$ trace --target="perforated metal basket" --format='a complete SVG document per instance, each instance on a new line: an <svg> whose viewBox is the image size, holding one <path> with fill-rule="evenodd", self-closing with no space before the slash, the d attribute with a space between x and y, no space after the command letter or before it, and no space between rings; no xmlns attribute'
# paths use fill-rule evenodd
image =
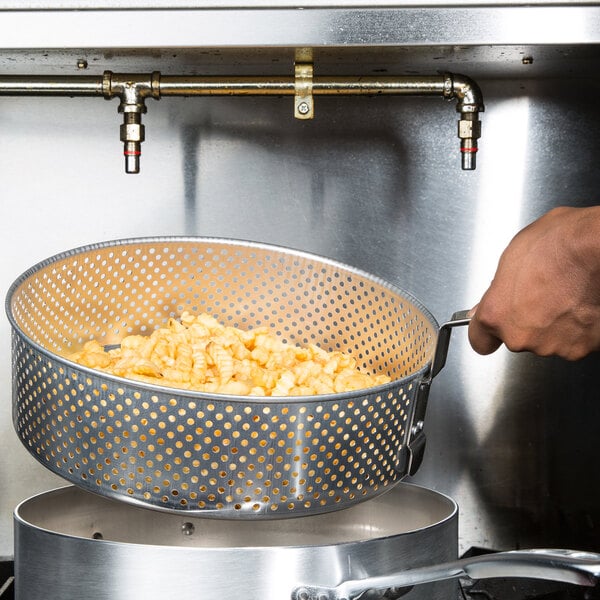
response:
<svg viewBox="0 0 600 600"><path fill-rule="evenodd" d="M93 492L153 508L227 518L281 518L336 510L382 493L409 472L417 428L419 389L428 387L428 375L439 326L425 308L410 295L367 273L314 255L256 243L206 238L143 238L90 245L49 258L24 273L9 289L6 306L13 333L13 414L15 430L30 453L46 467L79 486ZM83 367L64 358L92 338L114 345L125 335L150 332L184 311L209 312L225 324L245 329L267 325L289 342L351 353L366 370L391 375L391 383L358 392L305 397L268 398L220 395L178 390L127 380Z"/></svg>

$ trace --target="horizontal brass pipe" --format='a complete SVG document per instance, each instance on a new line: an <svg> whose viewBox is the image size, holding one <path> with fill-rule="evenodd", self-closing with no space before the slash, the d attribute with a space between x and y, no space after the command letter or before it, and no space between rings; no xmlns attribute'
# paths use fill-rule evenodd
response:
<svg viewBox="0 0 600 600"><path fill-rule="evenodd" d="M101 96L103 92L102 84L103 76L23 76L19 75L11 76L0 76L0 95L14 96L29 95L52 96Z"/></svg>
<svg viewBox="0 0 600 600"><path fill-rule="evenodd" d="M265 77L177 76L160 75L159 91L160 96L271 95L294 95L296 90L294 77ZM374 95L378 94L401 95L441 95L447 91L446 78L442 76L416 77L335 77L315 77L312 81L312 94L317 95ZM13 96L29 95L52 96L104 96L103 76L0 76L0 95ZM128 75L123 75L121 79L126 80ZM136 75L138 82L141 75Z"/></svg>
<svg viewBox="0 0 600 600"><path fill-rule="evenodd" d="M160 78L160 96L233 95L294 95L296 90L294 78L290 77L241 77L223 78L216 76L164 76ZM444 76L430 77L333 77L313 77L312 82L312 94L317 95L349 95L400 94L433 95L443 94L446 88Z"/></svg>

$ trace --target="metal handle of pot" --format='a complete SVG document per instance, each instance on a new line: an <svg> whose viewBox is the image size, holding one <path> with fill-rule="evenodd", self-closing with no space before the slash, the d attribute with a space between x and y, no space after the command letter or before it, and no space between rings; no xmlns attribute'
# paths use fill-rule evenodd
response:
<svg viewBox="0 0 600 600"><path fill-rule="evenodd" d="M495 553L473 558L464 559L442 564L407 570L388 575L346 581L335 587L302 586L295 589L292 594L292 600L356 600L369 591L369 598L383 597L390 590L394 590L393 596L398 597L402 589L420 584L462 577L473 579L485 579L499 577L519 577L550 580L586 586L595 586L600 576L600 554L572 550L556 549L538 549Z"/></svg>

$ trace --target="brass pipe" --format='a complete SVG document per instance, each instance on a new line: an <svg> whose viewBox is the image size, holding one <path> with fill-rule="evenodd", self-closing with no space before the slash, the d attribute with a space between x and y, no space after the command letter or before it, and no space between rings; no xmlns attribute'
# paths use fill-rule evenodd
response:
<svg viewBox="0 0 600 600"><path fill-rule="evenodd" d="M0 95L7 96L101 96L103 92L103 76L22 76L18 75L10 76L0 76Z"/></svg>
<svg viewBox="0 0 600 600"><path fill-rule="evenodd" d="M242 76L238 77L204 76L169 76L161 75L158 90L159 96L236 95L293 95L295 91L295 81L293 77L264 77ZM313 82L313 94L318 95L368 95L379 94L402 95L443 95L446 87L445 76L417 77L345 77L333 76L331 77L314 77ZM50 96L75 95L80 96L98 96L107 95L103 82L104 76L6 76L0 76L0 95L11 96L31 95ZM124 87L126 82L132 81L136 84L147 81L146 89L151 89L151 75L111 74L111 88L110 97L117 95L115 89L117 84Z"/></svg>
<svg viewBox="0 0 600 600"><path fill-rule="evenodd" d="M233 76L190 76L162 75L158 72L147 74L121 74L107 71L101 76L62 75L52 76L34 76L8 75L0 76L0 96L102 96L107 99L120 98L119 112L123 114L123 123L120 130L125 152L126 172L139 173L139 158L144 137L144 128L140 116L146 112L145 99L150 98L159 99L163 96L273 96L296 95L296 117L301 118L312 118L312 95L437 95L449 99L457 99L456 109L460 114L458 125L458 136L461 140L461 160L463 170L473 170L481 126L478 116L484 109L482 94L475 82L464 76L448 73L435 76L375 76L354 77L338 76L312 77L312 68L301 82L295 77Z"/></svg>
<svg viewBox="0 0 600 600"><path fill-rule="evenodd" d="M161 75L159 88L161 96L214 96L243 95L294 95L296 90L294 77L232 77L224 78L217 76L169 76ZM426 77L313 77L312 89L313 95L372 95L379 94L402 95L443 95L446 88L446 76Z"/></svg>

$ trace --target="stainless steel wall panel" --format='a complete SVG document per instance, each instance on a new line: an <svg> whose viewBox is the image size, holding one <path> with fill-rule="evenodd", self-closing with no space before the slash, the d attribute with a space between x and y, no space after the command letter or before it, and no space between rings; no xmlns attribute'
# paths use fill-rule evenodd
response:
<svg viewBox="0 0 600 600"><path fill-rule="evenodd" d="M449 7L445 6L375 7L318 7L240 8L233 10L213 8L197 8L130 10L107 9L71 10L5 10L0 21L0 37L3 48L91 48L230 47L275 47L372 46L398 45L413 46L517 44L588 44L600 42L600 6L594 3L589 5L571 4L553 5L532 4Z"/></svg>
<svg viewBox="0 0 600 600"><path fill-rule="evenodd" d="M196 8L201 9L235 9L252 7L258 9L269 8L273 9L292 8L298 9L333 8L362 8L366 7L377 8L404 8L414 6L423 6L439 8L441 3L445 7L478 6L516 6L531 5L548 6L564 4L564 0L530 0L526 3L521 0L476 0L446 1L442 3L438 0L272 0L254 0L251 4L247 1L233 0L106 0L96 0L0 0L0 10L80 10L108 9L131 10ZM571 5L582 6L598 4L596 0L570 0Z"/></svg>
<svg viewBox="0 0 600 600"><path fill-rule="evenodd" d="M318 98L314 122L294 121L290 98L167 99L149 104L141 175L124 175L115 104L97 99L3 98L0 102L0 251L0 293L4 296L14 278L37 261L62 250L101 240L148 235L204 235L247 239L291 246L347 262L390 280L418 296L441 322L457 309L470 307L485 289L503 247L519 228L558 204L586 205L600 202L598 77L574 78L567 72L560 78L481 79L486 105L477 171L461 172L457 149L454 107L435 98ZM465 331L453 335L448 363L433 384L426 424L428 448L416 481L452 495L461 507L460 549L474 545L495 548L544 545L598 548L599 541L594 525L600 518L600 482L589 469L600 452L599 422L598 355L574 364L499 351L490 357L478 357L467 344ZM0 323L0 555L12 554L11 510L25 497L61 484L22 449L12 429L10 410L10 345L8 321Z"/></svg>

